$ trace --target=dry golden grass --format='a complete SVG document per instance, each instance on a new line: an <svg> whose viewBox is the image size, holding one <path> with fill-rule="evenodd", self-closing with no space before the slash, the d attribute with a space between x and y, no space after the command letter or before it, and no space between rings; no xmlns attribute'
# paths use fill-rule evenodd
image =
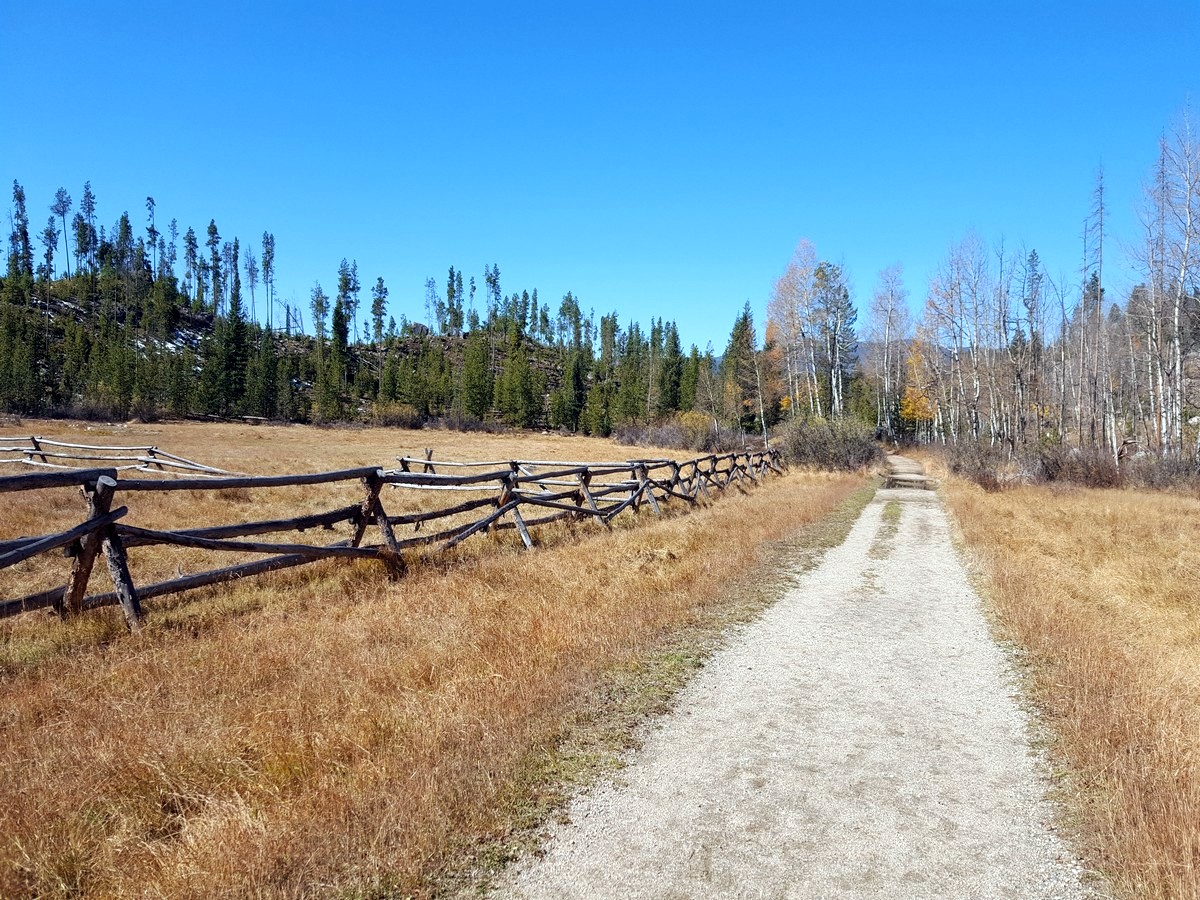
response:
<svg viewBox="0 0 1200 900"><path fill-rule="evenodd" d="M435 458L462 461L500 460L513 458L584 461L654 456L680 458L679 451L619 446L611 441L579 436L527 434L504 435L384 428L317 428L302 426L259 426L201 423L162 423L119 425L33 420L3 430L3 434L53 437L71 443L99 445L156 445L169 452L226 470L251 474L290 474L373 466L397 468L397 455L422 456L422 448L433 448ZM362 500L362 487L355 482L273 489L134 493L118 493L113 505L130 507L123 524L162 530L291 517L333 510ZM0 519L0 539L47 534L73 526L86 518L86 505L78 489L60 488L3 495L5 514ZM143 585L262 557L158 546L131 550L130 567L135 584ZM71 563L51 553L0 571L0 597L16 598L65 584ZM458 502L465 496L389 489L382 498L389 514L424 511ZM353 527L344 523L334 530L266 536L262 540L330 543L351 533ZM113 589L104 565L94 568L88 592L101 593ZM4 474L42 470L6 465ZM129 472L126 477L154 477Z"/></svg>
<svg viewBox="0 0 1200 900"><path fill-rule="evenodd" d="M759 547L825 515L862 482L853 477L792 474L748 495L733 490L711 507L606 533L595 527L547 531L536 554L517 552L510 540L484 540L455 560L417 567L400 582L385 582L375 567L319 565L203 592L174 606L153 604L149 629L124 637L101 615L66 625L36 616L3 636L7 665L0 673L0 896L378 896L428 893L433 879L476 844L522 824L531 762L572 737L564 728L614 672L631 665L666 635L688 628L721 601L731 580L755 567ZM379 439L373 452L341 449L320 466L302 466L302 439L294 450L284 441L267 471L363 464L450 437L420 432L401 447ZM518 443L519 455L611 456L620 449L571 439L552 447ZM515 454L489 435L455 457ZM195 453L204 461L242 470L230 439L220 453ZM363 441L371 432L322 432L317 438ZM177 440L169 448L188 456L190 448Z"/></svg>
<svg viewBox="0 0 1200 900"><path fill-rule="evenodd" d="M990 494L956 479L949 481L947 495L967 543L980 564L1003 629L1028 652L1031 686L1057 737L1055 752L1069 774L1079 831L1089 862L1106 874L1119 895L1129 897L1200 898L1200 606L1194 581L1200 568L1200 500L1183 496L1145 492L1028 487Z"/></svg>

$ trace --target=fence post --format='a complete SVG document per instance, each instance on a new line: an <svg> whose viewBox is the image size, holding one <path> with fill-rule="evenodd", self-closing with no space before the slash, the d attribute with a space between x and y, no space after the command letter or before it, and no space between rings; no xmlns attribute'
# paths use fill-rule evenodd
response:
<svg viewBox="0 0 1200 900"><path fill-rule="evenodd" d="M512 461L510 465L511 473L505 477L498 506L502 507L511 501L519 499L519 495L515 493L518 487L518 480L520 468L518 461ZM511 511L518 531L526 549L533 549L533 543L518 506L514 505Z"/></svg>
<svg viewBox="0 0 1200 900"><path fill-rule="evenodd" d="M715 458L710 456L706 461L710 467L702 468L698 459L695 465L696 488L695 492L697 496L703 491L705 499L711 502L712 497L708 489L709 477L711 467L716 464L711 461Z"/></svg>
<svg viewBox="0 0 1200 900"><path fill-rule="evenodd" d="M758 483L760 476L754 463L754 457L748 453L743 467L750 480Z"/></svg>
<svg viewBox="0 0 1200 900"><path fill-rule="evenodd" d="M96 558L101 548L103 535L98 531L86 535L81 541L72 561L71 580L62 597L55 605L56 610L62 618L82 612L82 602ZM101 476L92 485L85 485L82 489L88 503L88 517L93 520L109 512L116 483L112 478Z"/></svg>
<svg viewBox="0 0 1200 900"><path fill-rule="evenodd" d="M108 525L98 534L89 535L76 562L86 562L87 570L73 565L73 580L68 594L70 606L79 607L95 555L95 550L91 550L91 562L83 559L89 543L98 542L102 549L115 592L122 608L127 626L132 633L141 629L143 614L138 596L129 570L126 552L115 525ZM117 482L105 475L97 479L94 495L97 510L108 511Z"/></svg>
<svg viewBox="0 0 1200 900"><path fill-rule="evenodd" d="M647 468L644 463L639 463L636 470L641 492L643 496L647 499L656 515L661 515L661 510L655 497L649 480Z"/></svg>
<svg viewBox="0 0 1200 900"><path fill-rule="evenodd" d="M578 475L580 486L580 498L576 502L581 504L582 500L586 499L590 509L596 514L591 517L608 530L612 531L612 526L608 519L602 516L593 496L590 491L591 472L586 469Z"/></svg>
<svg viewBox="0 0 1200 900"><path fill-rule="evenodd" d="M533 542L518 507L514 507L512 510L517 529L527 550L533 548Z"/></svg>
<svg viewBox="0 0 1200 900"><path fill-rule="evenodd" d="M366 495L361 505L357 524L350 545L354 547L360 546L367 527L373 521L379 529L388 555L385 560L390 574L395 577L403 574L406 568L397 539L379 497L383 484L382 472L378 471L361 479L366 491Z"/></svg>

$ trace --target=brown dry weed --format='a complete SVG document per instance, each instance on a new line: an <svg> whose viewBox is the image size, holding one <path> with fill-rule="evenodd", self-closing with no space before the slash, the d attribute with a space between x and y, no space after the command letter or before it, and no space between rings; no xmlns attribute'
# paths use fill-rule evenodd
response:
<svg viewBox="0 0 1200 900"><path fill-rule="evenodd" d="M979 564L1003 630L1027 652L1032 690L1057 738L1054 751L1069 776L1066 781L1087 859L1106 875L1118 894L1126 897L1200 898L1200 607L1195 588L1195 573L1200 570L1200 501L1184 496L1146 492L1025 487L992 494L953 479L946 494L970 549Z"/></svg>

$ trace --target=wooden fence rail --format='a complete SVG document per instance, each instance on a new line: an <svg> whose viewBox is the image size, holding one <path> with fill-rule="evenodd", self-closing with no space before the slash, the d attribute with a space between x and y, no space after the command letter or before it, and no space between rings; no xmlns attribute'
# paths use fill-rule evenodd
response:
<svg viewBox="0 0 1200 900"><path fill-rule="evenodd" d="M29 466L57 469L79 468L69 465L67 461L89 463L101 462L118 463L114 468L122 471L133 470L166 474L181 471L198 475L228 475L232 473L172 454L155 446L101 445L70 443L39 436L0 436L0 464Z"/></svg>
<svg viewBox="0 0 1200 900"><path fill-rule="evenodd" d="M0 570L61 548L72 561L69 583L22 597L0 600L0 619L35 609L54 608L63 618L92 609L120 603L131 631L142 625L142 600L327 559L369 559L379 561L392 578L404 573L403 550L436 545L446 551L477 533L515 528L526 548L534 547L529 528L561 520L590 520L607 529L618 514L647 505L658 514L662 504L676 500L692 505L735 484L760 482L767 474L783 472L777 450L708 455L680 463L666 458L596 463L522 460L474 462L434 460L430 450L422 458L400 457L398 470L367 467L300 475L234 476L209 469L205 476L172 479L118 478L118 468L76 469L0 477L0 493L79 486L87 503L87 519L56 534L0 540ZM112 508L113 498L122 493L286 488L359 481L363 499L355 504L295 517L170 530L149 529L124 522L129 507ZM179 547L266 557L136 587L129 571L127 550L147 546ZM385 487L391 490L473 492L482 495L436 509L389 515L383 505ZM288 541L244 540L254 536L330 529L342 523L354 527L351 536L328 544ZM111 593L85 594L96 561L102 554L113 585ZM436 531L421 532L428 522L459 519ZM411 525L413 536L397 537L396 528ZM363 543L372 527L378 542ZM482 516L465 522L460 517L482 511ZM521 508L542 513L527 519Z"/></svg>

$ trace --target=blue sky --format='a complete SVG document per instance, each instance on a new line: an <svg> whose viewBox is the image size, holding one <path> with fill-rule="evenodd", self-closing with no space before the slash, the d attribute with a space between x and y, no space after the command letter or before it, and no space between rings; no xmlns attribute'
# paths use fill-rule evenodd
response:
<svg viewBox="0 0 1200 900"><path fill-rule="evenodd" d="M735 315L748 299L761 324L770 288L801 236L813 239L821 256L844 262L865 309L880 269L901 262L915 308L949 245L973 231L988 242L1037 249L1052 276L1078 277L1081 229L1099 166L1104 166L1110 227L1108 291L1120 299L1136 275L1111 263L1137 236L1136 207L1160 137L1200 90L1200 2L744 4L287 4L41 1L8 5L0 32L0 91L6 135L0 143L0 177L26 187L32 225L43 228L56 187L65 186L77 203L86 179L97 193L100 222L111 225L124 209L143 225L145 196L155 196L161 228L172 216L201 235L214 217L223 236L258 246L264 228L277 237L278 293L304 306L317 279L332 294L341 258L357 259L365 286L384 276L393 315L423 320L424 280L456 265L482 285L484 264L499 263L503 291L537 288L543 302L570 290L597 315L616 309L624 319L675 318L685 342L723 347Z"/></svg>

